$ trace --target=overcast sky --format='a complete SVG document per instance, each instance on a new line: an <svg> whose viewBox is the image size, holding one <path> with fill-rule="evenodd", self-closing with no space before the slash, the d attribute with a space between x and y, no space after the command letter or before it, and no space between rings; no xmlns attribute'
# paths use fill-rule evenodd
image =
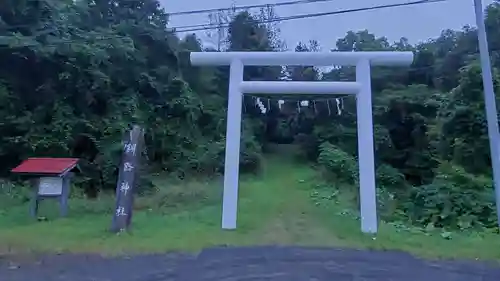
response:
<svg viewBox="0 0 500 281"><path fill-rule="evenodd" d="M439 35L442 29L459 29L465 25L475 26L473 0L449 0L444 2L360 12L287 21L280 23L281 35L289 47L293 47L300 41L306 41L314 39L320 42L321 46L327 49L333 48L337 39L344 36L347 31L352 30L356 31L366 29L378 36L386 36L391 41L395 41L402 37L407 37L413 44ZM301 14L325 12L389 4L409 2L415 0L332 0L332 2L295 5L278 7L275 10L278 15L283 17ZM259 4L268 4L291 1L289 0L165 0L160 0L167 12L172 12L203 9L229 7L233 4L237 6ZM181 26L210 23L207 15L172 16L170 26ZM483 0L484 6L493 2L493 0ZM200 36L204 37L205 32L199 32Z"/></svg>

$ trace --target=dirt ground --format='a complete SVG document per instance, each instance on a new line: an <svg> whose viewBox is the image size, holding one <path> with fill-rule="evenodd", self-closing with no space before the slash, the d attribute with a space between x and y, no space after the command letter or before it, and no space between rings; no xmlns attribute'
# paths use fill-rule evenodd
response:
<svg viewBox="0 0 500 281"><path fill-rule="evenodd" d="M248 281L252 280L285 281L309 281L313 280L336 281L421 281L439 280L444 281L500 281L500 265L470 261L430 261L419 259L405 253L393 251L374 251L328 248L276 247L256 247L228 248L227 247L206 249L195 255L185 254L141 255L128 257L110 258L87 255L55 255L26 259L6 258L0 259L0 281L7 281L171 281Z"/></svg>

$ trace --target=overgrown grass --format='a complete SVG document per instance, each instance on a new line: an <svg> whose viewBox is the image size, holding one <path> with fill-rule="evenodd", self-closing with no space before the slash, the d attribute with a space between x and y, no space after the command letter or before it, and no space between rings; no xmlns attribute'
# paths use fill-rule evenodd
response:
<svg viewBox="0 0 500 281"><path fill-rule="evenodd" d="M38 222L29 218L27 203L21 204L19 198L11 199L3 198L0 203L0 248L3 253L38 252L97 252L105 254L115 254L145 252L161 252L174 250L193 251L216 245L249 245L268 244L355 247L377 249L398 249L429 257L444 257L486 259L500 259L498 234L478 233L453 233L445 240L440 232L430 233L393 224L381 223L378 235L374 238L360 233L360 224L357 213L348 200L349 190L343 186L325 188L317 179L317 173L311 168L280 159L270 159L262 175L243 178L240 188L238 227L237 231L224 231L220 229L221 208L220 199L221 182L197 183L174 183L160 179L156 180L158 191L156 195L137 199L132 232L127 234L115 235L108 233L114 201L112 196L103 196L98 200L92 201L76 197L71 200L70 217L62 219L58 218L56 207L48 202L41 207L41 212L48 217L47 221Z"/></svg>

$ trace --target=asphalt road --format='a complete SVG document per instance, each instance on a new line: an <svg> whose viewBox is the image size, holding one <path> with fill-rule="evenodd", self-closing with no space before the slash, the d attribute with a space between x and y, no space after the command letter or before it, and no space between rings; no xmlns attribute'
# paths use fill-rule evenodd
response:
<svg viewBox="0 0 500 281"><path fill-rule="evenodd" d="M416 258L406 253L393 251L373 251L327 248L275 247L245 247L243 248L213 248L204 250L195 255L183 254L142 255L127 257L111 258L89 255L55 255L27 259L9 258L0 259L0 281L171 281L257 281L310 281L314 280L335 281L447 281L500 281L500 265L470 261L428 261Z"/></svg>

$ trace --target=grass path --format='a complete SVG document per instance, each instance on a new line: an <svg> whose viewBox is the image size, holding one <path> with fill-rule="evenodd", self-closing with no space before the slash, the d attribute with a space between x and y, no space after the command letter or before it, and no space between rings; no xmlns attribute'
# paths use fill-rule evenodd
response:
<svg viewBox="0 0 500 281"><path fill-rule="evenodd" d="M96 252L113 254L127 252L161 252L173 250L196 251L206 247L218 245L243 245L284 244L326 246L340 246L382 249L399 249L426 256L437 257L457 257L489 259L500 259L500 236L492 234L453 234L451 240L445 240L438 234L427 234L417 231L402 229L384 223L380 224L380 232L375 239L359 233L359 221L344 212L347 206L341 197L334 200L312 200L311 195L314 191L313 186L315 173L311 168L300 166L281 159L270 159L263 175L245 178L242 182L240 188L238 227L237 231L224 231L220 230L221 204L202 205L184 210L180 208L172 209L147 209L136 212L133 219L133 230L131 234L113 235L107 232L111 219L110 212L90 212L94 203L74 200L70 204L81 206L82 210L75 207L69 218L51 220L44 222L32 222L27 216L27 206L17 206L7 210L0 211L0 251L45 251ZM111 200L105 204L114 204Z"/></svg>
<svg viewBox="0 0 500 281"><path fill-rule="evenodd" d="M205 206L190 211L172 210L172 215L162 210L152 210L135 212L133 220L133 230L132 234L112 235L106 232L111 220L111 214L89 215L80 212L65 219L57 219L44 222L30 222L27 216L27 206L18 206L0 215L0 244L4 248L20 250L50 251L103 252L110 253L131 252L160 252L170 250L198 250L204 247L223 244L235 245L307 243L311 237L307 232L311 229L323 237L328 236L319 223L313 223L308 214L312 206L305 195L295 188L302 178L312 171L305 169L292 170L290 166L271 161L265 174L244 180L240 187L240 195L238 225L238 231L224 231L220 230L221 204Z"/></svg>

